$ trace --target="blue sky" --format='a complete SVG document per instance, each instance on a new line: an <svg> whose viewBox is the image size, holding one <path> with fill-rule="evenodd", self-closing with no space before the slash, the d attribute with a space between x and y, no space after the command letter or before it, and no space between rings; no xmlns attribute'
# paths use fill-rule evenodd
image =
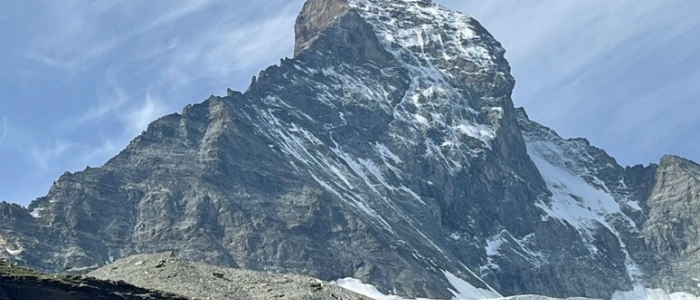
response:
<svg viewBox="0 0 700 300"><path fill-rule="evenodd" d="M0 108L0 199L23 204L46 193L52 182L65 171L77 172L88 166L100 166L124 147L153 120L165 114L180 111L186 104L200 102L212 94L223 95L227 88L244 90L252 77L265 67L293 54L293 22L304 0L229 1L225 0L156 0L152 1L30 0L26 1L4 1L0 12ZM696 0L562 0L558 1L540 0L434 0L440 4L465 12L479 20L505 47L517 81L514 97L516 105L525 107L533 119L553 128L566 137L585 137L606 150L624 165L655 162L665 153L677 154L700 162L700 17L700 3Z"/></svg>

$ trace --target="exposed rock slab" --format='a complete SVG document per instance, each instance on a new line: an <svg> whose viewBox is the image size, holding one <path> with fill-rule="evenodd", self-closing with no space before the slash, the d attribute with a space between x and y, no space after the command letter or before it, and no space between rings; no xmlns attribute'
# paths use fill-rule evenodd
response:
<svg viewBox="0 0 700 300"><path fill-rule="evenodd" d="M668 290L700 293L700 165L686 159L670 155L662 158L656 171L656 180L647 204L649 208L648 220L644 228L644 237L646 241L653 250L654 257L658 263L653 278L654 283L663 288Z"/></svg>

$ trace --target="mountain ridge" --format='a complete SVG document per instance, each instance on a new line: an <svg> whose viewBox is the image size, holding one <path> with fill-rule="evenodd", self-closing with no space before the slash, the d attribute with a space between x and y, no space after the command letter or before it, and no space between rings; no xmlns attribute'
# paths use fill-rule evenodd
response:
<svg viewBox="0 0 700 300"><path fill-rule="evenodd" d="M669 244L651 242L677 236L686 247L691 236L678 236L677 231L691 230L687 222L668 230L654 230L653 224L665 221L660 199L676 202L686 200L654 181L661 177L654 166L623 168L603 151L580 139L563 139L547 128L529 120L523 110L515 108L510 97L514 83L501 46L476 20L425 1L309 1L298 18L296 55L260 72L245 93L231 91L152 122L148 129L102 167L60 177L48 193L27 208L1 206L0 244L8 255L44 270L65 271L94 268L130 254L175 250L185 257L231 267L303 273L328 280L353 276L404 296L450 297L453 286L444 273L453 274L475 288L506 294L533 293L551 296L587 296L605 298L646 281L670 289L694 289L688 278L666 280L667 274L692 265L693 257L665 253ZM678 268L659 269L659 260L677 262Z"/></svg>

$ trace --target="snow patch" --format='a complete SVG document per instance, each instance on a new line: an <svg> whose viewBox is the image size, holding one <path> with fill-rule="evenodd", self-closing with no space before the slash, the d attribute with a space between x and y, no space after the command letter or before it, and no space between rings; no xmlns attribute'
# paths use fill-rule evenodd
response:
<svg viewBox="0 0 700 300"><path fill-rule="evenodd" d="M456 127L460 132L468 136L473 137L479 140L490 149L491 148L490 143L496 136L496 134L493 129L493 128L485 125L479 124L474 124L464 123Z"/></svg>
<svg viewBox="0 0 700 300"><path fill-rule="evenodd" d="M536 205L546 212L549 217L560 220L574 227L585 241L588 241L588 250L592 253L597 253L598 249L591 243L596 229L602 226L615 235L619 241L621 249L625 256L625 263L629 278L635 282L639 282L643 275L640 269L632 259L627 250L626 246L614 224L619 221L633 231L637 228L632 219L624 214L615 199L607 190L604 184L598 184L599 179L594 180L595 186L589 183L579 175L572 173L570 159L565 156L564 151L551 141L529 141L526 146L531 159L536 166L546 183L552 195L550 204L540 200Z"/></svg>
<svg viewBox="0 0 700 300"><path fill-rule="evenodd" d="M505 244L509 244L514 252L526 260L530 262L532 266L540 266L547 259L541 252L530 249L528 245L529 241L534 237L534 233L528 235L520 239L515 238L508 232L504 230L500 233L489 238L486 241L485 251L487 256L487 263L479 268L480 273L482 276L486 273L491 273L495 270L499 270L500 266L496 262L494 258L501 255L501 250Z"/></svg>
<svg viewBox="0 0 700 300"><path fill-rule="evenodd" d="M607 223L606 216L621 213L620 207L613 197L603 191L594 188L582 179L573 175L566 170L557 167L551 164L539 155L536 150L529 148L527 152L531 153L531 158L545 180L551 192L553 193L551 205L541 203L537 204L551 216L565 221L579 230L588 231L595 228L598 224L603 224Z"/></svg>
<svg viewBox="0 0 700 300"><path fill-rule="evenodd" d="M403 161L398 156L388 149L385 145L380 143L376 143L375 146L378 152L383 158L387 158L391 160L395 163L403 163Z"/></svg>
<svg viewBox="0 0 700 300"><path fill-rule="evenodd" d="M428 119L419 114L415 114L415 119L418 123L422 125L427 126L429 125L429 123Z"/></svg>
<svg viewBox="0 0 700 300"><path fill-rule="evenodd" d="M493 290L478 288L474 286L453 274L447 271L443 271L445 276L454 289L450 289L450 292L454 295L453 300L466 300L489 299L493 299L502 297L500 294Z"/></svg>
<svg viewBox="0 0 700 300"><path fill-rule="evenodd" d="M89 266L71 268L64 271L64 272L68 273L75 272L81 272L94 270L100 267L98 264L97 264Z"/></svg>
<svg viewBox="0 0 700 300"><path fill-rule="evenodd" d="M415 230L431 245L442 254L445 254L445 252L434 242L420 230L414 227Z"/></svg>
<svg viewBox="0 0 700 300"><path fill-rule="evenodd" d="M452 300L475 300L479 299L498 300L565 300L560 298L554 298L536 295L519 295L504 297L494 291L485 289L477 288L449 272L444 271L445 275L455 290L450 289L454 296ZM691 294L679 292L670 294L660 289L646 289L641 286L636 286L633 291L622 292L618 291L613 294L611 300L700 300L700 298ZM381 293L375 286L365 283L358 279L352 278L342 278L330 283L349 291L377 300L410 300L395 295ZM589 298L568 298L566 299L594 300L598 300ZM432 299L418 298L414 300L430 300Z"/></svg>
<svg viewBox="0 0 700 300"><path fill-rule="evenodd" d="M374 286L370 284L363 283L361 280L353 278L342 278L344 279L339 279L331 283L340 287L355 293L377 300L400 300L403 298L393 295L386 295L382 293Z"/></svg>
<svg viewBox="0 0 700 300"><path fill-rule="evenodd" d="M4 250L6 252L10 255L13 256L17 256L23 253L24 249L20 247L20 248L14 250L12 249L0 246L0 250Z"/></svg>
<svg viewBox="0 0 700 300"><path fill-rule="evenodd" d="M35 218L40 218L41 214L41 212L45 209L43 208L36 208L31 211L30 210L30 215Z"/></svg>
<svg viewBox="0 0 700 300"><path fill-rule="evenodd" d="M495 256L500 254L499 252L500 248L504 242L503 238L499 235L498 236L487 239L487 245L485 248L486 254L489 256Z"/></svg>
<svg viewBox="0 0 700 300"><path fill-rule="evenodd" d="M419 195L409 188L402 185L402 186L399 187L399 191L400 190L408 194L419 202L424 205L427 205L422 199Z"/></svg>
<svg viewBox="0 0 700 300"><path fill-rule="evenodd" d="M641 207L637 201L628 201L624 204L631 208L637 211L642 211L642 209Z"/></svg>
<svg viewBox="0 0 700 300"><path fill-rule="evenodd" d="M477 288L466 282L449 272L445 272L445 276L456 290L449 290L455 295L454 300L465 300L488 299L511 299L509 298L502 298L500 294L487 290ZM412 300L391 294L385 294L381 292L374 286L370 284L364 283L361 280L353 278L342 278L330 283L349 291L377 300ZM431 300L426 298L417 298L413 300Z"/></svg>
<svg viewBox="0 0 700 300"><path fill-rule="evenodd" d="M638 285L632 291L622 292L619 291L614 293L611 300L696 300L700 299L700 298L691 294L681 292L668 294L668 293L660 289L647 289L643 287Z"/></svg>

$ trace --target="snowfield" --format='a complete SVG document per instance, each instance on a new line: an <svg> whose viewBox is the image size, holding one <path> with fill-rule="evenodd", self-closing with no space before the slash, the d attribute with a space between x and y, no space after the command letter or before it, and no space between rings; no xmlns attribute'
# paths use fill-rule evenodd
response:
<svg viewBox="0 0 700 300"><path fill-rule="evenodd" d="M581 298L567 298L565 299L534 295L520 295L507 297L503 297L496 292L477 288L448 272L445 272L446 276L455 289L450 291L454 294L453 300L480 300L484 299L491 300L601 300L603 299ZM610 300L698 300L700 298L687 293L675 293L669 294L659 289L648 289L638 286L634 290L625 292L616 292ZM438 300L434 299L419 298L415 299L407 299L394 295L388 295L384 294L371 284L367 284L357 279L351 278L344 278L332 282L340 287L376 300Z"/></svg>

